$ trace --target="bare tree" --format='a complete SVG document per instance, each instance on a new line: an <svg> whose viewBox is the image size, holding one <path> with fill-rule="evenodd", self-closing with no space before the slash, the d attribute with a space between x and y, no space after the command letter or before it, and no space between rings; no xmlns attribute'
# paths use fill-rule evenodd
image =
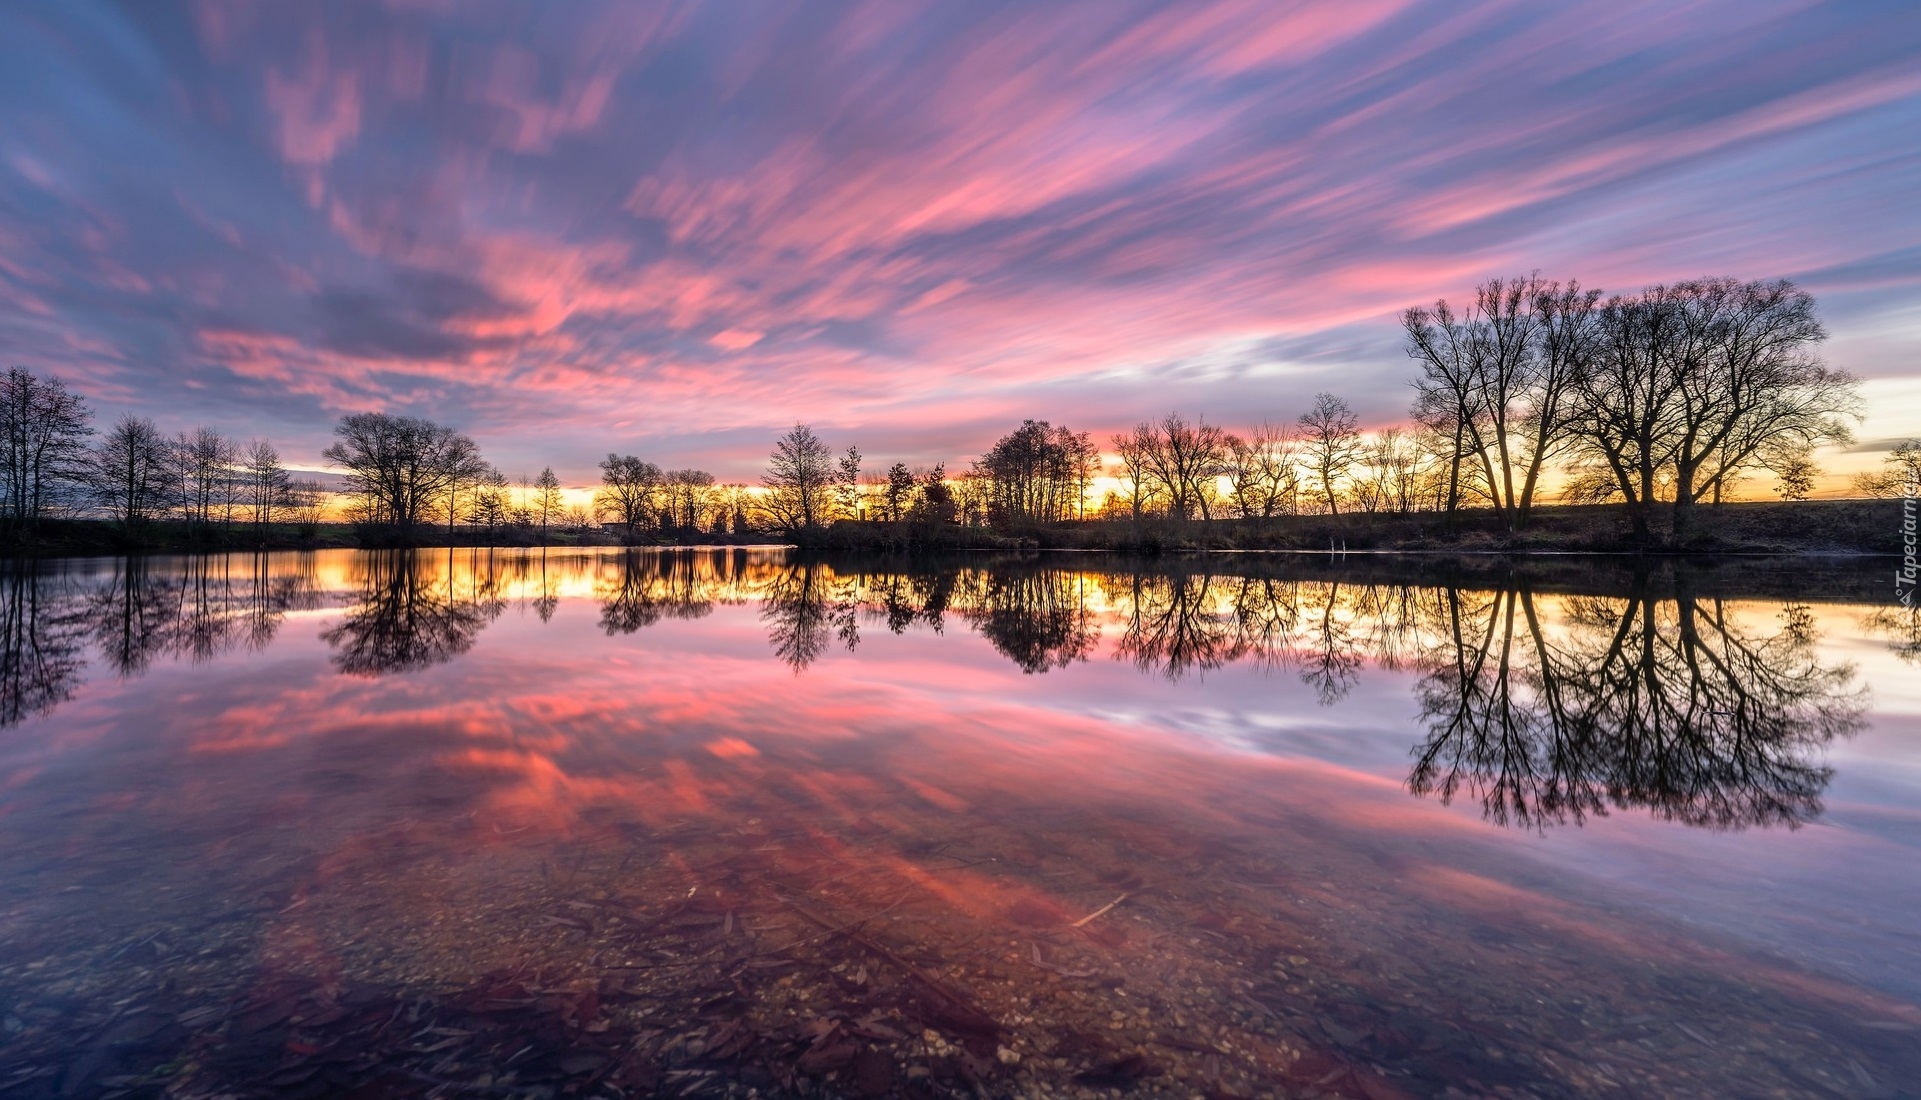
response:
<svg viewBox="0 0 1921 1100"><path fill-rule="evenodd" d="M1226 437L1226 457L1224 469L1229 481L1229 500L1235 512L1243 518L1270 518L1295 512L1299 486L1296 442L1284 427L1262 422L1245 436L1230 435Z"/></svg>
<svg viewBox="0 0 1921 1100"><path fill-rule="evenodd" d="M1378 431L1361 446L1361 460L1364 472L1354 479L1356 499L1365 511L1413 511L1420 504L1426 457L1413 436L1397 426Z"/></svg>
<svg viewBox="0 0 1921 1100"><path fill-rule="evenodd" d="M1795 480L1812 479L1811 451L1822 444L1847 441L1860 403L1854 378L1824 366L1812 349L1826 334L1815 317L1813 298L1785 281L1767 283L1714 279L1648 288L1637 295L1612 297L1600 312L1598 347L1576 373L1571 391L1576 415L1569 420L1577 461L1574 488L1623 498L1637 539L1651 539L1650 512L1659 494L1673 500L1673 537L1684 540L1691 532L1693 508L1704 495L1714 498L1746 468L1786 469Z"/></svg>
<svg viewBox="0 0 1921 1100"><path fill-rule="evenodd" d="M490 468L474 480L468 519L471 525L484 528L490 536L508 520L511 512L510 479L498 468Z"/></svg>
<svg viewBox="0 0 1921 1100"><path fill-rule="evenodd" d="M171 443L171 472L169 488L173 505L190 529L209 526L222 516L234 496L237 451L232 441L211 427L201 426L192 431L180 433Z"/></svg>
<svg viewBox="0 0 1921 1100"><path fill-rule="evenodd" d="M541 537L545 540L550 523L558 517L562 509L563 499L561 483L552 468L548 466L544 468L533 484L532 510L537 519Z"/></svg>
<svg viewBox="0 0 1921 1100"><path fill-rule="evenodd" d="M322 453L328 461L345 469L346 489L360 500L356 513L367 521L410 531L430 518L437 504L445 500L451 517L457 492L472 480L480 459L473 441L451 429L424 419L375 413L345 415L335 429L337 441Z"/></svg>
<svg viewBox="0 0 1921 1100"><path fill-rule="evenodd" d="M250 442L241 456L240 469L243 480L241 495L257 534L264 537L283 501L289 478L276 449L267 440L255 439Z"/></svg>
<svg viewBox="0 0 1921 1100"><path fill-rule="evenodd" d="M302 538L312 538L317 532L319 525L324 519L333 493L315 479L296 479L287 482L282 493L282 506L287 517L296 527Z"/></svg>
<svg viewBox="0 0 1921 1100"><path fill-rule="evenodd" d="M1137 523L1152 509L1157 487L1150 472L1148 455L1152 448L1155 429L1152 424L1143 422L1128 433L1118 434L1112 438L1122 470L1122 482L1127 488L1125 496L1133 522Z"/></svg>
<svg viewBox="0 0 1921 1100"><path fill-rule="evenodd" d="M1473 303L1458 316L1444 299L1431 309L1409 309L1402 318L1409 354L1422 366L1413 413L1417 422L1453 442L1449 463L1449 511L1463 500L1462 464L1472 461L1478 468L1490 502L1510 530L1524 526L1544 469L1566 436L1569 388L1578 369L1596 349L1598 292L1542 280L1538 274L1510 279L1491 279L1476 288Z"/></svg>
<svg viewBox="0 0 1921 1100"><path fill-rule="evenodd" d="M1853 482L1855 490L1869 497L1900 497L1921 494L1921 439L1905 439L1895 443L1883 460L1883 468L1875 473L1858 475Z"/></svg>
<svg viewBox="0 0 1921 1100"><path fill-rule="evenodd" d="M1014 526L1053 523L1077 513L1077 498L1085 479L1083 453L1092 446L1085 436L1043 421L1027 420L1017 429L1000 439L974 463L974 472L984 481L990 524Z"/></svg>
<svg viewBox="0 0 1921 1100"><path fill-rule="evenodd" d="M1338 502L1341 486L1360 457L1358 419L1344 400L1324 392L1317 395L1313 407L1298 419L1303 462L1315 488L1333 515L1338 515Z"/></svg>
<svg viewBox="0 0 1921 1100"><path fill-rule="evenodd" d="M168 442L151 420L129 414L116 423L90 455L89 486L94 503L125 528L131 528L152 518L165 503L170 449Z"/></svg>
<svg viewBox="0 0 1921 1100"><path fill-rule="evenodd" d="M692 533L697 531L714 495L715 478L710 472L694 469L668 471L663 480L666 513L671 525L685 533Z"/></svg>
<svg viewBox="0 0 1921 1100"><path fill-rule="evenodd" d="M1217 476L1225 470L1228 456L1227 436L1219 427L1208 424L1203 417L1190 424L1178 412L1170 413L1144 432L1137 428L1136 438L1145 445L1143 457L1147 474L1167 497L1170 517L1179 520L1188 519L1197 510L1203 519L1210 519Z"/></svg>
<svg viewBox="0 0 1921 1100"><path fill-rule="evenodd" d="M828 447L805 424L798 423L777 441L762 482L769 491L763 503L776 526L788 531L811 530L820 527L827 518L830 491L835 475L834 464Z"/></svg>
<svg viewBox="0 0 1921 1100"><path fill-rule="evenodd" d="M1785 280L1768 283L1716 279L1690 284L1695 308L1689 311L1693 322L1708 329L1698 343L1706 353L1704 363L1690 364L1678 389L1682 427L1674 457L1674 528L1677 539L1688 533L1693 505L1705 495L1719 500L1723 486L1748 469L1768 469L1793 485L1811 482L1814 472L1811 454L1819 445L1852 442L1851 420L1859 415L1858 382L1847 373L1826 368L1812 349L1827 336L1815 315L1814 298Z"/></svg>
<svg viewBox="0 0 1921 1100"><path fill-rule="evenodd" d="M33 527L66 489L82 481L86 473L86 440L92 433L91 416L82 399L57 378L43 379L17 366L0 378L0 460L4 461L0 484L6 523L17 532Z"/></svg>
<svg viewBox="0 0 1921 1100"><path fill-rule="evenodd" d="M595 494L595 508L601 515L610 516L622 527L626 538L632 539L640 525L646 522L657 509L657 502L661 492L663 476L658 466L634 456L610 453L599 465L602 472L602 486Z"/></svg>

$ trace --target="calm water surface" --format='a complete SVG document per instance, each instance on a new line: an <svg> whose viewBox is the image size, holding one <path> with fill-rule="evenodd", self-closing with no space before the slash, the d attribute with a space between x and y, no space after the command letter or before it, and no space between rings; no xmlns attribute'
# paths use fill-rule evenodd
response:
<svg viewBox="0 0 1921 1100"><path fill-rule="evenodd" d="M0 576L0 1096L504 1096L1892 1096L1921 1094L1921 621L1892 607L1888 570L1748 562L1702 567L1247 558L1156 565L1093 557L797 562L775 552L455 551L52 562Z"/></svg>

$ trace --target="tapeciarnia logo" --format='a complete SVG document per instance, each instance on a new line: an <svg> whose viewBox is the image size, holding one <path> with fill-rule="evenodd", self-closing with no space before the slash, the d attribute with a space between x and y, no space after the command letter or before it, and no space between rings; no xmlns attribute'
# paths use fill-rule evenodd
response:
<svg viewBox="0 0 1921 1100"><path fill-rule="evenodd" d="M1921 571L1921 565L1917 561L1917 497L1921 495L1921 486L1911 482L1903 486L1903 521L1902 525L1903 555L1902 567L1896 573L1896 597L1904 608L1912 608L1918 575Z"/></svg>

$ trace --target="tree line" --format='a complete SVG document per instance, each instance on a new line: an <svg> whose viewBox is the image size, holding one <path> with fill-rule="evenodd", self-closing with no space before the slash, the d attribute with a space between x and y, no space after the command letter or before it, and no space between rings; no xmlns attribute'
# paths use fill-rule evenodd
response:
<svg viewBox="0 0 1921 1100"><path fill-rule="evenodd" d="M29 537L45 519L77 515L107 518L129 527L164 519L175 520L195 532L216 527L263 529L276 521L316 526L327 508L329 493L317 480L292 477L271 442L259 438L243 442L205 426L168 435L149 418L128 414L95 439L92 415L82 399L57 378L43 378L16 366L0 378L0 435L3 439L5 473L0 479L0 515L12 540Z"/></svg>
<svg viewBox="0 0 1921 1100"><path fill-rule="evenodd" d="M1689 534L1700 502L1718 503L1743 479L1771 474L1783 499L1805 499L1818 472L1811 457L1819 447L1849 442L1861 408L1857 379L1822 362L1814 298L1790 283L1705 278L1614 295L1533 275L1484 281L1458 308L1444 299L1401 315L1406 352L1416 365L1408 424L1364 432L1352 407L1335 393L1318 393L1299 417L1238 432L1175 411L1104 440L1043 420L1026 420L961 470L872 465L854 445L837 452L802 423L777 440L759 485L724 484L702 469L668 469L633 454L608 453L590 505L570 505L551 466L517 484L485 459L471 437L426 419L373 412L343 416L323 457L343 473L339 494L290 475L267 440L238 441L205 426L168 436L146 417L125 415L96 442L86 405L61 382L14 368L0 382L0 435L5 435L4 521L17 537L51 514L91 514L129 527L169 519L193 529L297 523L308 530L330 514L415 537L437 525L452 530L610 528L627 541L791 535L841 523L986 526L1007 531L1085 519L1268 520L1305 513L1494 511L1508 531L1523 529L1542 500L1621 504L1638 538L1649 539L1656 509L1666 509L1676 538ZM1912 482L1921 443L1897 447L1886 472L1857 480L1860 491L1885 496Z"/></svg>
<svg viewBox="0 0 1921 1100"><path fill-rule="evenodd" d="M1811 296L1787 281L1692 280L1613 295L1533 275L1485 281L1459 308L1444 299L1401 315L1406 354L1417 364L1408 424L1365 433L1347 401L1324 391L1292 422L1259 424L1240 434L1176 411L1110 438L1111 467L1086 434L1032 419L999 440L959 478L943 478L944 505L908 514L1012 529L1079 518L1266 519L1308 513L1492 510L1509 531L1522 529L1555 482L1559 502L1622 504L1637 537L1648 540L1656 508L1667 509L1676 539L1691 534L1698 503L1719 503L1743 479L1770 474L1784 499L1806 499L1818 474L1812 455L1819 447L1849 443L1862 407L1856 378L1824 364L1817 351L1826 336ZM857 467L838 462L803 424L777 445L765 483L779 501L776 525L791 529L870 515L848 503L883 490L856 483ZM1912 479L1921 444L1903 444L1889 460L1889 472L1857 480L1859 490L1881 496ZM1091 503L1088 490L1102 474L1113 487Z"/></svg>

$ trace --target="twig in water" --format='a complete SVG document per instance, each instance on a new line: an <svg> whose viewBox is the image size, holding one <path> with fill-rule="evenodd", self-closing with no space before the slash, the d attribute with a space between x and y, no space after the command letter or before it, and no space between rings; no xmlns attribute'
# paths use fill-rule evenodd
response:
<svg viewBox="0 0 1921 1100"><path fill-rule="evenodd" d="M1086 925L1113 909L1130 896L1127 892L1122 894L1112 901L1077 921L1072 922L1071 927L1078 928Z"/></svg>

